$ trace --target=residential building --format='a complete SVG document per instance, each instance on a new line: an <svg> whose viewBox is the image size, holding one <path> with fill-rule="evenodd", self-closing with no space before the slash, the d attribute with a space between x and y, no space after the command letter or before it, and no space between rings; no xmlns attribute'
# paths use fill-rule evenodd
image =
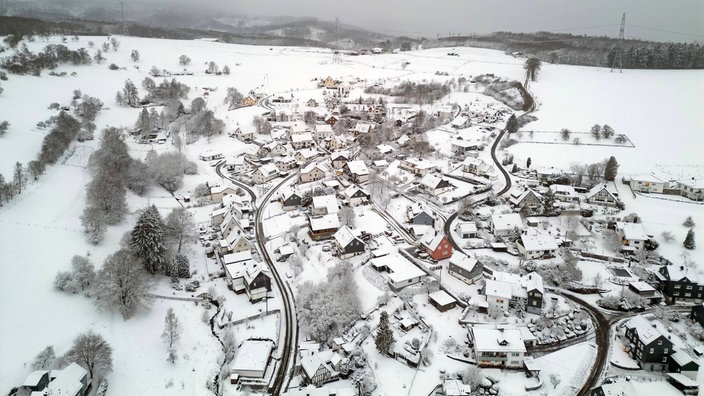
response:
<svg viewBox="0 0 704 396"><path fill-rule="evenodd" d="M457 139L451 139L451 152L456 155L460 156L464 156L473 151L483 150L484 144L479 140L467 140L459 138Z"/></svg>
<svg viewBox="0 0 704 396"><path fill-rule="evenodd" d="M650 322L641 315L637 315L626 322L625 327L625 337L629 341L630 353L634 359L638 362L642 369L652 371L660 371L665 370L668 366L668 359L673 350L673 344L668 337L664 335L661 331L658 324Z"/></svg>
<svg viewBox="0 0 704 396"><path fill-rule="evenodd" d="M340 259L344 259L365 253L365 244L359 235L359 232L352 231L347 225L343 225L334 235L335 245Z"/></svg>
<svg viewBox="0 0 704 396"><path fill-rule="evenodd" d="M318 157L320 153L315 149L311 148L299 150L294 154L294 158L301 164L306 164L313 161Z"/></svg>
<svg viewBox="0 0 704 396"><path fill-rule="evenodd" d="M697 380L699 365L691 355L682 350L677 350L669 356L670 360L669 362L668 371L672 373L681 373L690 379L695 381Z"/></svg>
<svg viewBox="0 0 704 396"><path fill-rule="evenodd" d="M298 133L290 135L292 147L296 150L300 150L305 148L309 148L315 146L315 141L311 132L306 132L304 133Z"/></svg>
<svg viewBox="0 0 704 396"><path fill-rule="evenodd" d="M462 129L467 128L471 125L470 118L467 113L461 113L450 122L450 126L454 129Z"/></svg>
<svg viewBox="0 0 704 396"><path fill-rule="evenodd" d="M479 176L487 176L494 172L493 167L485 162L481 159L476 158L472 157L466 157L462 164L462 171L466 173L470 173Z"/></svg>
<svg viewBox="0 0 704 396"><path fill-rule="evenodd" d="M278 157L275 161L275 165L279 172L283 173L295 168L298 166L297 162L295 158L291 156L285 156L283 157Z"/></svg>
<svg viewBox="0 0 704 396"><path fill-rule="evenodd" d="M368 181L370 177L370 174L364 162L360 160L353 161L348 161L343 167L343 171L353 182L358 183L363 183Z"/></svg>
<svg viewBox="0 0 704 396"><path fill-rule="evenodd" d="M463 239L472 238L477 238L478 232L475 222L468 222L458 221L454 231Z"/></svg>
<svg viewBox="0 0 704 396"><path fill-rule="evenodd" d="M251 179L254 184L262 184L272 180L279 176L279 171L274 164L267 164L261 166L255 170L252 174Z"/></svg>
<svg viewBox="0 0 704 396"><path fill-rule="evenodd" d="M353 130L354 135L356 136L364 134L371 134L375 128L374 124L366 123L362 122L358 122L355 126Z"/></svg>
<svg viewBox="0 0 704 396"><path fill-rule="evenodd" d="M701 283L695 268L691 267L671 265L672 266L662 266L656 275L659 276L660 288L669 303L673 303L677 301L686 301L700 303L704 302L704 284Z"/></svg>
<svg viewBox="0 0 704 396"><path fill-rule="evenodd" d="M526 189L520 188L512 190L510 194L509 201L513 206L521 209L526 208L532 211L538 211L542 206L543 199L542 195L533 190L529 188Z"/></svg>
<svg viewBox="0 0 704 396"><path fill-rule="evenodd" d="M522 368L524 356L526 352L525 344L518 329L512 328L493 328L482 326L475 326L470 328L474 345L473 345L478 366L483 367L512 368Z"/></svg>
<svg viewBox="0 0 704 396"><path fill-rule="evenodd" d="M73 361L63 369L47 370L41 370L32 372L25 380L21 387L17 387L20 391L24 390L26 395L48 395L83 396L87 394L90 379L88 371Z"/></svg>
<svg viewBox="0 0 704 396"><path fill-rule="evenodd" d="M484 292L488 306L488 311L493 314L498 312L502 313L508 311L509 306L512 296L512 285L506 282L496 281L488 278L485 283Z"/></svg>
<svg viewBox="0 0 704 396"><path fill-rule="evenodd" d="M226 160L224 167L226 170L232 173L242 173L247 171L248 167L243 156L229 156Z"/></svg>
<svg viewBox="0 0 704 396"><path fill-rule="evenodd" d="M417 203L413 203L415 204L408 205L406 210L408 222L415 225L423 225L434 226L434 222L435 220L434 216L427 211L422 208L421 204Z"/></svg>
<svg viewBox="0 0 704 396"><path fill-rule="evenodd" d="M331 162L334 169L341 169L350 159L350 158L349 154L345 151L335 151L337 152L333 152L330 156Z"/></svg>
<svg viewBox="0 0 704 396"><path fill-rule="evenodd" d="M605 383L590 390L587 396L653 396L676 395L681 393L674 386L667 382L663 381L636 381L624 380L619 382Z"/></svg>
<svg viewBox="0 0 704 396"><path fill-rule="evenodd" d="M357 206L367 204L370 202L370 194L366 190L359 186L354 184L345 189L343 194L350 206Z"/></svg>
<svg viewBox="0 0 704 396"><path fill-rule="evenodd" d="M523 228L523 224L520 215L517 213L510 213L506 214L495 214L490 217L489 224L490 231L497 237L503 237L508 236L514 233L519 233Z"/></svg>
<svg viewBox="0 0 704 396"><path fill-rule="evenodd" d="M680 192L680 195L688 198L695 201L704 201L704 179L698 179L692 178L687 180L681 180L677 182L677 186Z"/></svg>
<svg viewBox="0 0 704 396"><path fill-rule="evenodd" d="M327 172L322 166L315 163L316 162L312 162L300 170L299 180L303 183L307 183L315 181L321 180L325 177Z"/></svg>
<svg viewBox="0 0 704 396"><path fill-rule="evenodd" d="M504 312L510 307L521 308L525 309L528 313L537 314L541 314L544 298L544 289L542 277L538 274L534 272L523 275L516 274L498 271L494 271L491 276L486 282L485 295L487 296L488 308L490 312Z"/></svg>
<svg viewBox="0 0 704 396"><path fill-rule="evenodd" d="M311 215L315 216L333 214L337 214L339 211L339 205L336 196L332 194L327 195L312 197L311 211Z"/></svg>
<svg viewBox="0 0 704 396"><path fill-rule="evenodd" d="M435 230L429 230L421 239L421 244L430 257L436 261L448 258L452 256L452 247L445 235Z"/></svg>
<svg viewBox="0 0 704 396"><path fill-rule="evenodd" d="M663 193L664 188L668 184L666 179L660 176L650 173L652 174L643 174L631 175L629 185L633 191L649 193Z"/></svg>
<svg viewBox="0 0 704 396"><path fill-rule="evenodd" d="M586 195L586 202L590 204L606 206L612 207L616 207L619 205L618 192L613 191L604 184L598 184L591 188Z"/></svg>
<svg viewBox="0 0 704 396"><path fill-rule="evenodd" d="M424 176L429 173L437 171L437 167L435 166L429 161L418 158L409 158L401 160L398 166L401 169L407 170L417 176Z"/></svg>
<svg viewBox="0 0 704 396"><path fill-rule="evenodd" d="M455 187L448 179L431 174L427 174L423 176L420 182L420 188L426 191L433 196L436 196L449 191L453 190Z"/></svg>
<svg viewBox="0 0 704 396"><path fill-rule="evenodd" d="M315 127L314 136L317 141L320 141L332 138L333 136L333 131L331 126L327 124L316 124Z"/></svg>
<svg viewBox="0 0 704 396"><path fill-rule="evenodd" d="M379 272L388 272L388 283L393 290L397 291L403 288L420 282L427 274L405 258L397 254L389 254L384 256L374 258L369 261L371 267Z"/></svg>
<svg viewBox="0 0 704 396"><path fill-rule="evenodd" d="M579 203L580 197L572 186L568 185L552 184L549 188L554 195L555 200L566 203Z"/></svg>
<svg viewBox="0 0 704 396"><path fill-rule="evenodd" d="M472 284L482 278L484 267L482 263L475 259L463 255L457 254L450 258L448 269L448 273L468 284Z"/></svg>
<svg viewBox="0 0 704 396"><path fill-rule="evenodd" d="M332 214L328 214L319 216L309 216L309 234L312 239L316 240L320 240L332 238L335 233L337 232L340 226L340 222L336 213Z"/></svg>
<svg viewBox="0 0 704 396"><path fill-rule="evenodd" d="M210 191L211 195L211 199L214 203L218 203L222 202L223 197L227 195L235 195L236 191L233 187L224 185L211 186Z"/></svg>
<svg viewBox="0 0 704 396"><path fill-rule="evenodd" d="M616 222L616 230L621 239L623 251L630 251L632 252L644 249L644 243L648 238L641 223L623 222Z"/></svg>
<svg viewBox="0 0 704 396"><path fill-rule="evenodd" d="M300 194L296 190L289 188L282 188L279 192L280 201L282 205L282 209L286 211L295 209L299 208L302 204L302 198Z"/></svg>
<svg viewBox="0 0 704 396"><path fill-rule="evenodd" d="M703 326L704 326L704 304L700 303L692 307L691 315L691 319L696 322Z"/></svg>
<svg viewBox="0 0 704 396"><path fill-rule="evenodd" d="M320 356L319 352L311 351L301 351L300 361L301 367L301 374L312 384L317 387L319 387L326 383L337 379L338 373L326 362Z"/></svg>
<svg viewBox="0 0 704 396"><path fill-rule="evenodd" d="M255 340L249 339L242 342L236 351L231 367L231 372L245 378L263 378L270 359L274 344L271 340Z"/></svg>
<svg viewBox="0 0 704 396"><path fill-rule="evenodd" d="M520 239L517 241L516 246L520 254L527 260L538 259L546 259L555 257L558 249L558 244L556 239L548 232L542 231L536 228L530 228L521 234Z"/></svg>

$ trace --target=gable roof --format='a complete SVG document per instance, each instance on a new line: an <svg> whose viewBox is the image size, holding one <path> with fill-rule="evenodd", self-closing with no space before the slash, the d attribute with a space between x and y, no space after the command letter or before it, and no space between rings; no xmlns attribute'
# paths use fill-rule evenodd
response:
<svg viewBox="0 0 704 396"><path fill-rule="evenodd" d="M507 300L510 300L512 296L512 287L510 283L488 279L485 282L485 295L490 296L494 296L501 297Z"/></svg>
<svg viewBox="0 0 704 396"><path fill-rule="evenodd" d="M370 174L364 162L360 160L356 160L354 161L348 161L345 166L349 171L351 173L357 175L366 175Z"/></svg>
<svg viewBox="0 0 704 396"><path fill-rule="evenodd" d="M337 199L335 195L329 194L331 195L317 196L312 198L312 207L315 209L326 208L328 214L333 214L339 212L339 207Z"/></svg>
<svg viewBox="0 0 704 396"><path fill-rule="evenodd" d="M343 247L349 245L352 241L356 239L361 241L355 234L355 232L350 229L347 225L344 225L334 234L334 238L339 245Z"/></svg>
<svg viewBox="0 0 704 396"><path fill-rule="evenodd" d="M495 230L511 230L517 227L517 228L521 229L523 226L520 215L517 213L510 213L506 214L495 214L491 216L492 223Z"/></svg>
<svg viewBox="0 0 704 396"><path fill-rule="evenodd" d="M426 247L432 251L435 251L438 247L441 241L445 238L444 234L440 233L435 230L429 230L421 239L421 241Z"/></svg>
<svg viewBox="0 0 704 396"><path fill-rule="evenodd" d="M661 332L655 323L650 322L641 315L638 315L627 321L625 325L627 329L632 329L636 331L639 339L646 345L648 345L652 342L661 337L667 338Z"/></svg>
<svg viewBox="0 0 704 396"><path fill-rule="evenodd" d="M327 214L327 215L316 217L310 217L310 226L312 231L325 230L334 228L338 228L340 224L338 216L335 214Z"/></svg>

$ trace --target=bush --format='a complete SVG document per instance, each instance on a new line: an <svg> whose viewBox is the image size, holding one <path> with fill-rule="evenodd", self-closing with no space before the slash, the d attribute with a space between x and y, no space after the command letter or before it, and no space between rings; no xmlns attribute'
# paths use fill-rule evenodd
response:
<svg viewBox="0 0 704 396"><path fill-rule="evenodd" d="M112 70L119 70L119 68L116 64L112 63L109 65L109 69Z"/></svg>

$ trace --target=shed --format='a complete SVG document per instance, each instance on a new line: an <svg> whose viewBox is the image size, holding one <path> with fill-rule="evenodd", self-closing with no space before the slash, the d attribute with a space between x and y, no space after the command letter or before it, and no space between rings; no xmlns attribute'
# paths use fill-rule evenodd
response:
<svg viewBox="0 0 704 396"><path fill-rule="evenodd" d="M451 309L455 308L457 302L455 298L443 290L438 290L428 295L428 302L441 312L444 312Z"/></svg>

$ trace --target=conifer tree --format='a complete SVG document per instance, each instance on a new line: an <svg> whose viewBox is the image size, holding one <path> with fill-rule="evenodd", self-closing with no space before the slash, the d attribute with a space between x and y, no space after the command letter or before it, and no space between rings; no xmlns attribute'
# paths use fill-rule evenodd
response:
<svg viewBox="0 0 704 396"><path fill-rule="evenodd" d="M136 256L142 260L147 272L153 274L164 269L166 250L164 243L164 223L156 207L152 205L141 214L137 222L130 235L130 246Z"/></svg>
<svg viewBox="0 0 704 396"><path fill-rule="evenodd" d="M375 340L375 344L378 351L383 354L388 355L389 352L395 340L393 336L393 333L389 326L388 314L386 311L382 311L380 315L380 319L379 326L377 330L377 334Z"/></svg>
<svg viewBox="0 0 704 396"><path fill-rule="evenodd" d="M695 248L696 245L694 237L694 230L690 229L687 234L685 239L683 243L684 247L691 250Z"/></svg>
<svg viewBox="0 0 704 396"><path fill-rule="evenodd" d="M619 165L617 161L614 156L611 156L607 161L604 170L604 179L607 181L614 181L616 177Z"/></svg>

